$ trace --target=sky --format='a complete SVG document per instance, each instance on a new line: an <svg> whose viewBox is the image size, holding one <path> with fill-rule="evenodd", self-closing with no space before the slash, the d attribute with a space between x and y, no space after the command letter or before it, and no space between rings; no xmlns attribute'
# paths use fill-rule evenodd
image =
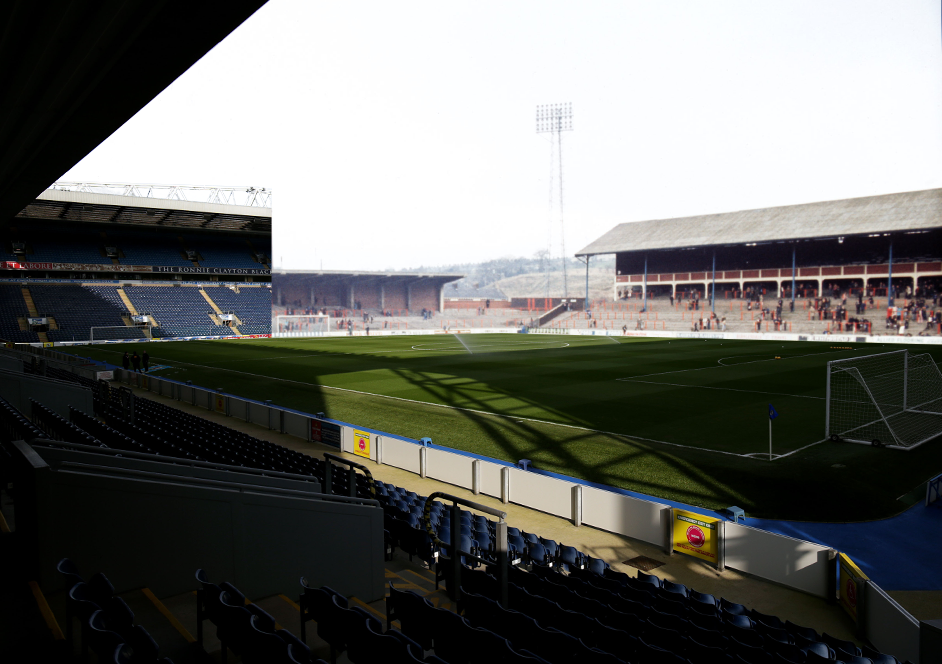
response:
<svg viewBox="0 0 942 664"><path fill-rule="evenodd" d="M271 0L59 180L266 187L273 188L273 263L279 269L380 270L483 261L504 256L530 256L548 248L553 256L572 255L619 223L942 187L942 33L939 0L640 1L389 2L374 0ZM536 133L536 106L571 102L574 130L562 133L563 215L550 135Z"/></svg>

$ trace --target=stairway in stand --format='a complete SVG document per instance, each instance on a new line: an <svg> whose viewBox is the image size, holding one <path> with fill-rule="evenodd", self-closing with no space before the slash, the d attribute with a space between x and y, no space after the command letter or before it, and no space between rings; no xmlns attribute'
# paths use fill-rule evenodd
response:
<svg viewBox="0 0 942 664"><path fill-rule="evenodd" d="M31 293L27 287L22 287L21 291L30 316L31 317L39 317L39 314L32 297ZM45 343L49 343L48 335L44 332L37 332L36 334L41 342Z"/></svg>
<svg viewBox="0 0 942 664"><path fill-rule="evenodd" d="M199 291L204 298L218 317L224 313L203 288L200 288ZM243 336L236 325L241 321L235 320L234 319L230 327L237 336ZM210 316L214 323L218 325L224 325L223 321L217 317Z"/></svg>

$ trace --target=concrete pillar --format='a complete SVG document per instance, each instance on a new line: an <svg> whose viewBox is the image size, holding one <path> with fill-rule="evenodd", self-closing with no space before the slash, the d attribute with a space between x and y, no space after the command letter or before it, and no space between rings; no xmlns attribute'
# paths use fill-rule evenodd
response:
<svg viewBox="0 0 942 664"><path fill-rule="evenodd" d="M471 484L472 492L475 496L480 494L481 474L481 461L477 459L472 461L472 479Z"/></svg>
<svg viewBox="0 0 942 664"><path fill-rule="evenodd" d="M510 495L510 474L511 468L504 465L501 469L501 501L505 504L509 503Z"/></svg>
<svg viewBox="0 0 942 664"><path fill-rule="evenodd" d="M375 462L379 465L383 465L383 436L379 435L376 436L374 441L375 457Z"/></svg>
<svg viewBox="0 0 942 664"><path fill-rule="evenodd" d="M439 313L443 312L444 308L444 284L439 284L438 289Z"/></svg>
<svg viewBox="0 0 942 664"><path fill-rule="evenodd" d="M406 289L406 309L411 311L411 302L412 296L411 297L412 288L412 284L407 282Z"/></svg>
<svg viewBox="0 0 942 664"><path fill-rule="evenodd" d="M427 478L427 447L423 446L419 448L419 473L421 478Z"/></svg>
<svg viewBox="0 0 942 664"><path fill-rule="evenodd" d="M348 305L347 305L350 310L354 309L355 297L355 290L354 283L350 282L348 289Z"/></svg>
<svg viewBox="0 0 942 664"><path fill-rule="evenodd" d="M385 287L384 283L380 283L380 307L381 309L385 309Z"/></svg>
<svg viewBox="0 0 942 664"><path fill-rule="evenodd" d="M667 555L673 555L673 508L666 507L661 509L661 523L663 530L664 537L663 548L663 552Z"/></svg>
<svg viewBox="0 0 942 664"><path fill-rule="evenodd" d="M582 518L582 485L576 485L572 487L572 521L575 527L581 526Z"/></svg>
<svg viewBox="0 0 942 664"><path fill-rule="evenodd" d="M718 539L717 544L717 570L721 572L725 571L725 528L726 522L722 520L717 522L717 528L716 535Z"/></svg>

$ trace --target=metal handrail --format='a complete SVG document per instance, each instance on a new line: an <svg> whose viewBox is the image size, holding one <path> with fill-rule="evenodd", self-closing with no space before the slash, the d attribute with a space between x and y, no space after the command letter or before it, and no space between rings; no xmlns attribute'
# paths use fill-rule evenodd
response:
<svg viewBox="0 0 942 664"><path fill-rule="evenodd" d="M332 494L332 465L331 461L335 461L339 464L345 465L349 467L349 474L348 489L351 497L356 498L356 470L359 469L364 473L369 481L369 486L372 499L376 499L375 481L369 469L361 464L349 460L332 453L324 453L323 456L325 460L325 474L324 489L325 493Z"/></svg>
<svg viewBox="0 0 942 664"><path fill-rule="evenodd" d="M492 562L469 552L462 551L454 542L460 537L460 505L464 505L473 509L499 517L496 528L495 547L498 583L499 587L499 602L502 607L508 608L508 560L506 512L456 496L442 492L435 492L427 497L423 514L423 521L434 547L444 547L451 552L452 580L447 590L448 596L456 603L460 598L460 580L461 556L464 555L490 566ZM451 534L453 542L445 542L438 538L431 525L430 516L431 505L437 497L451 502Z"/></svg>

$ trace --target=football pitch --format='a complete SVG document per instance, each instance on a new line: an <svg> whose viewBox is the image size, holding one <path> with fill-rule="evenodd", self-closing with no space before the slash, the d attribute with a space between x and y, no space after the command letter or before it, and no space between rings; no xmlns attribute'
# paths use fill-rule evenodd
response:
<svg viewBox="0 0 942 664"><path fill-rule="evenodd" d="M942 438L908 452L824 441L826 362L900 348L870 344L560 336L531 334L445 335L420 336L203 341L82 347L75 353L118 364L123 351L149 352L152 364L169 365L157 375L276 404L414 438L430 436L435 444L511 461L528 458L538 468L710 508L740 505L752 516L809 520L856 520L888 516L902 510L918 496L919 485L942 470ZM911 353L930 353L938 363L942 348L909 347ZM769 457L769 404L779 413L772 423L772 461Z"/></svg>

